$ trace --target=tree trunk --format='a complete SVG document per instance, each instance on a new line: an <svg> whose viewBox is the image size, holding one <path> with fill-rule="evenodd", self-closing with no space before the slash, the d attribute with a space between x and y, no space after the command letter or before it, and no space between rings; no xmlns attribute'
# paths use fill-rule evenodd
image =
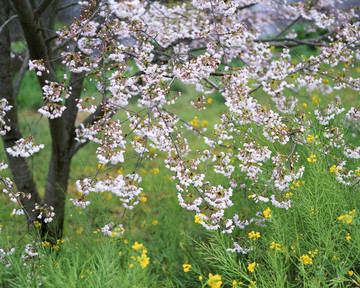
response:
<svg viewBox="0 0 360 288"><path fill-rule="evenodd" d="M19 128L18 115L17 101L14 96L13 88L12 84L13 80L10 51L10 38L8 26L5 26L4 30L0 33L0 81L1 85L0 94L0 99L5 98L13 108L7 112L7 118L10 120L8 124L12 129L5 135L2 138L5 148L11 147L15 145L15 141L19 140L22 136ZM12 172L14 181L18 191L32 194L30 199L25 198L21 199L23 205L31 219L27 220L35 220L36 216L36 212L31 211L35 208L35 203L40 203L41 201L32 175L25 158L19 157L13 157L7 154L9 165ZM7 0L0 0L0 24L4 23L10 16L10 7Z"/></svg>
<svg viewBox="0 0 360 288"><path fill-rule="evenodd" d="M66 108L61 119L57 119L49 120L50 129L52 141L52 151L45 190L44 204L54 207L55 216L54 221L48 224L43 223L42 235L48 234L49 238L55 240L61 238L64 224L65 209L67 189L70 172L71 161L75 151L75 123L78 110L76 106L77 102L76 99L80 98L83 84L83 74L76 73L72 73L70 79L70 83L72 87L72 94L66 101ZM64 124L60 124L59 125L56 120L62 120Z"/></svg>
<svg viewBox="0 0 360 288"><path fill-rule="evenodd" d="M54 208L55 215L52 222L42 224L42 236L53 242L62 237L64 218L67 187L70 173L70 169L71 159L74 153L75 139L75 122L77 111L76 103L75 99L80 98L83 81L83 74L72 74L70 79L73 89L73 93L66 102L66 109L62 117L54 119L49 119L50 134L52 139L51 156L46 185L45 190L45 197L42 204ZM45 85L47 80L53 82L59 82L55 72L48 50L52 50L47 46L39 25L39 18L44 10L40 9L42 4L34 9L27 0L11 0L15 9L27 43L31 60L40 59L44 60L44 63L50 74L44 73L37 77L41 87ZM51 5L52 0L47 0L42 2L48 6Z"/></svg>

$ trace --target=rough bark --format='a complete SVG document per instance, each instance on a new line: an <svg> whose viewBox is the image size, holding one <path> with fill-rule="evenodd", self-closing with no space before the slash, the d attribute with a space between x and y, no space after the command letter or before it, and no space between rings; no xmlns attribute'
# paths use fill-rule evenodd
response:
<svg viewBox="0 0 360 288"><path fill-rule="evenodd" d="M0 35L0 81L1 85L0 94L0 99L5 98L13 108L7 112L7 118L10 120L8 124L12 129L4 136L2 138L5 148L14 146L16 141L24 137L22 137L19 126L17 102L12 86L13 80L10 51L10 36L8 27L4 27L4 29ZM37 215L33 211L35 204L41 202L32 174L28 166L26 159L21 157L13 157L7 154L9 165L12 172L14 181L18 191L31 194L31 199L23 198L22 203L25 209L33 221ZM7 0L2 0L0 3L0 23L4 23L9 18L10 12L9 4Z"/></svg>
<svg viewBox="0 0 360 288"><path fill-rule="evenodd" d="M78 110L76 107L76 103L75 99L80 98L83 82L83 75L75 74L73 73L70 78L70 83L73 83L72 95L67 99L66 104L67 109L65 111L62 118L65 123L65 131L62 131L64 137L61 144L53 141L52 148L52 152L46 185L44 203L53 206L55 210L57 223L51 226L43 225L44 230L42 231L48 233L50 237L57 239L62 237L62 233L64 222L65 203L72 156L75 145L75 121ZM56 139L58 135L52 135L58 132L54 128L51 132L52 139Z"/></svg>
<svg viewBox="0 0 360 288"><path fill-rule="evenodd" d="M78 75L72 74L70 81L74 83L72 96L66 101L66 109L63 117L49 120L50 133L52 141L51 156L48 173L43 204L54 207L55 216L54 221L47 224L43 223L42 230L42 236L48 235L51 241L61 238L63 229L66 194L70 170L71 159L74 153L75 137L75 122L77 111L75 98L80 98L83 75ZM46 67L50 72L49 74L45 73L37 78L42 88L45 84L45 80L56 82L58 81L52 65L48 47L41 31L38 17L28 0L11 0L15 9L26 40L31 59L43 59ZM46 1L46 5L51 5L50 1Z"/></svg>

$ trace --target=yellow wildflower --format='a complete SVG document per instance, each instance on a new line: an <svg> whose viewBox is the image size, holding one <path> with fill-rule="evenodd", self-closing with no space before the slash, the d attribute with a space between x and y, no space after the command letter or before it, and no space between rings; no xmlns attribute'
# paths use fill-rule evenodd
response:
<svg viewBox="0 0 360 288"><path fill-rule="evenodd" d="M209 277L207 284L212 288L220 288L221 284L222 284L221 277L221 276L217 274L213 276L210 272Z"/></svg>
<svg viewBox="0 0 360 288"><path fill-rule="evenodd" d="M194 127L199 127L199 121L197 116L196 115L192 121L190 121L190 124Z"/></svg>
<svg viewBox="0 0 360 288"><path fill-rule="evenodd" d="M312 143L314 143L316 141L314 136L313 136L309 134L308 133L307 142Z"/></svg>
<svg viewBox="0 0 360 288"><path fill-rule="evenodd" d="M309 158L307 158L307 161L310 162L316 162L317 161L316 156L315 154L311 154Z"/></svg>
<svg viewBox="0 0 360 288"><path fill-rule="evenodd" d="M152 223L152 225L156 226L158 224L158 220L153 220Z"/></svg>
<svg viewBox="0 0 360 288"><path fill-rule="evenodd" d="M211 104L213 102L212 98L208 98L207 101L208 104Z"/></svg>
<svg viewBox="0 0 360 288"><path fill-rule="evenodd" d="M146 253L142 253L144 254L141 254L141 256L139 256L138 255L137 260L140 264L140 265L143 269L146 268L146 267L149 263L150 258L148 257L147 257Z"/></svg>
<svg viewBox="0 0 360 288"><path fill-rule="evenodd" d="M308 255L302 255L300 258L300 260L301 264L305 265L309 265L313 264L312 259L313 258Z"/></svg>
<svg viewBox="0 0 360 288"><path fill-rule="evenodd" d="M81 227L78 229L76 229L76 233L78 234L82 234L83 230L83 228Z"/></svg>
<svg viewBox="0 0 360 288"><path fill-rule="evenodd" d="M191 265L189 264L183 264L183 268L185 273L189 272L189 271L191 267Z"/></svg>
<svg viewBox="0 0 360 288"><path fill-rule="evenodd" d="M155 175L159 173L159 169L157 168L155 168L150 171L150 172L154 174Z"/></svg>
<svg viewBox="0 0 360 288"><path fill-rule="evenodd" d="M350 233L348 233L346 239L349 243L351 239Z"/></svg>
<svg viewBox="0 0 360 288"><path fill-rule="evenodd" d="M203 120L201 124L202 127L207 127L209 123L208 122L207 120Z"/></svg>
<svg viewBox="0 0 360 288"><path fill-rule="evenodd" d="M143 248L143 244L137 242L136 241L132 247L132 249L136 251L142 248Z"/></svg>
<svg viewBox="0 0 360 288"><path fill-rule="evenodd" d="M50 243L47 241L46 241L41 245L44 247L49 247Z"/></svg>
<svg viewBox="0 0 360 288"><path fill-rule="evenodd" d="M195 215L195 221L193 221L197 224L200 224L202 221L200 217L201 216Z"/></svg>
<svg viewBox="0 0 360 288"><path fill-rule="evenodd" d="M282 246L280 244L276 243L273 241L270 246L270 249L274 249L278 251L280 251L283 249L279 248Z"/></svg>
<svg viewBox="0 0 360 288"><path fill-rule="evenodd" d="M349 276L352 276L354 274L353 270L351 270L348 272Z"/></svg>
<svg viewBox="0 0 360 288"><path fill-rule="evenodd" d="M349 214L344 214L346 215L342 215L338 217L338 220L341 221L346 224L350 224L352 222L353 218L353 216Z"/></svg>
<svg viewBox="0 0 360 288"><path fill-rule="evenodd" d="M256 267L260 266L255 262L254 262L250 264L249 264L247 268L250 272L254 272L255 268Z"/></svg>
<svg viewBox="0 0 360 288"><path fill-rule="evenodd" d="M265 218L272 218L271 211L272 210L268 207L264 212L263 210L263 214Z"/></svg>
<svg viewBox="0 0 360 288"><path fill-rule="evenodd" d="M260 234L259 232L251 231L252 232L248 233L250 239L254 240L254 241L258 238L260 238Z"/></svg>

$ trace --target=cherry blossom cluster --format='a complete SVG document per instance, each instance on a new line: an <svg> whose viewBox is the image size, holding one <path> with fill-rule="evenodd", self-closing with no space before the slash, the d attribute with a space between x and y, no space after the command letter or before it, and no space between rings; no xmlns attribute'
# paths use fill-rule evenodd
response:
<svg viewBox="0 0 360 288"><path fill-rule="evenodd" d="M47 118L52 119L61 117L66 107L60 104L63 101L60 95L64 94L65 100L69 97L71 93L71 85L69 88L67 93L64 93L65 88L63 83L60 85L56 82L50 82L46 80L47 84L42 87L43 93L44 105L37 111L42 115Z"/></svg>
<svg viewBox="0 0 360 288"><path fill-rule="evenodd" d="M107 175L106 180L97 180L99 179L92 180L88 178L83 179L76 182L77 190L81 196L76 199L70 199L75 206L79 206L84 208L91 203L88 201L84 201L84 197L91 192L103 192L108 191L116 195L122 203L124 207L131 210L135 205L139 204L140 195L143 189L138 186L142 179L138 174L133 174L123 175L121 174L116 177L112 177L111 175Z"/></svg>
<svg viewBox="0 0 360 288"><path fill-rule="evenodd" d="M0 99L0 135L5 135L7 131L10 131L10 126L6 125L6 112L10 110L13 107L10 105L8 105L8 101L5 99Z"/></svg>
<svg viewBox="0 0 360 288"><path fill-rule="evenodd" d="M37 211L38 213L37 218L39 219L43 219L44 223L48 223L52 221L53 221L53 217L55 216L54 209L52 206L47 206L47 204L42 205L42 206L36 203L35 205L35 209L33 209L33 212Z"/></svg>
<svg viewBox="0 0 360 288"><path fill-rule="evenodd" d="M33 141L33 137L31 137L26 139L22 138L18 140L17 140L15 145L11 147L6 149L6 152L13 157L22 157L26 158L29 157L35 153L39 152L40 150L44 148L44 145L42 144L35 145L32 141Z"/></svg>
<svg viewBox="0 0 360 288"><path fill-rule="evenodd" d="M28 66L29 64L29 70L32 71L36 71L36 75L41 77L43 72L49 73L49 71L45 66L43 60L29 60Z"/></svg>

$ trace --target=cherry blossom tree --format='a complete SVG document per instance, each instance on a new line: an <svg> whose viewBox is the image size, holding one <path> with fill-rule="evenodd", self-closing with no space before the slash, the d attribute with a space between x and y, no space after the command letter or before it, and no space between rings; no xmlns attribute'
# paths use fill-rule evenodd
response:
<svg viewBox="0 0 360 288"><path fill-rule="evenodd" d="M359 91L360 78L354 78L351 72L360 57L359 41L360 37L359 17L355 7L340 8L343 1L322 0L316 1L194 0L174 5L136 0L80 1L83 6L83 15L48 40L43 32L41 14L58 1L44 0L37 6L35 1L2 1L0 45L1 77L0 127L13 179L2 178L5 192L22 206L12 213L26 213L29 223L38 218L44 219L42 226L43 232L56 239L62 236L67 187L72 156L90 141L98 145L96 152L98 163L105 166L122 165L130 155L136 154L138 160L131 174L80 179L75 183L81 196L70 200L73 204L84 208L90 204L87 194L108 191L116 195L126 209L131 209L140 202L141 178L137 173L146 159L157 158L151 147L166 155L163 165L172 172L180 206L195 212L197 221L207 229L223 231L233 239L233 245L228 250L246 253L251 247L240 234L250 224L262 225L271 220L271 207L289 209L292 205L290 190L291 184L300 182L306 167L299 162L301 149L326 155L339 181L345 185L359 182L360 174L357 161L360 157L360 148L346 141L342 127L333 125L335 118L343 117L349 123L358 123L360 112L356 107L346 110L342 107L341 99L315 111L314 118L305 114L297 96L304 92L319 91L323 96L345 88ZM29 53L28 67L35 72L41 86L44 105L39 108L39 116L48 118L52 141L50 162L44 200L40 198L26 159L41 149L51 149L41 144L35 145L33 135L22 135L19 128L16 96L13 91L10 61L10 44L6 22L11 16L11 7L22 28ZM223 97L227 110L213 127L205 132L199 131L172 111L182 94L171 91L174 81L193 86L205 96L189 100L188 111L206 109L206 97L217 91ZM239 208L245 200L269 203L269 209L249 215ZM199 134L207 148L199 150L192 150L186 137L187 129ZM86 95L82 89L84 77L96 83L99 93L95 95ZM329 141L321 143L308 133L314 125L320 125L322 135ZM298 46L312 47L317 52L310 56L301 55L294 49ZM81 111L90 114L81 124L75 126L76 114ZM333 158L333 151L342 151L343 158ZM129 109L131 99L136 99L137 109ZM215 182L213 175L222 175L222 181ZM261 105L265 95L270 105ZM311 154L309 162L316 161L316 156ZM7 165L3 160L0 169L6 169ZM59 57L62 64L54 64Z"/></svg>

